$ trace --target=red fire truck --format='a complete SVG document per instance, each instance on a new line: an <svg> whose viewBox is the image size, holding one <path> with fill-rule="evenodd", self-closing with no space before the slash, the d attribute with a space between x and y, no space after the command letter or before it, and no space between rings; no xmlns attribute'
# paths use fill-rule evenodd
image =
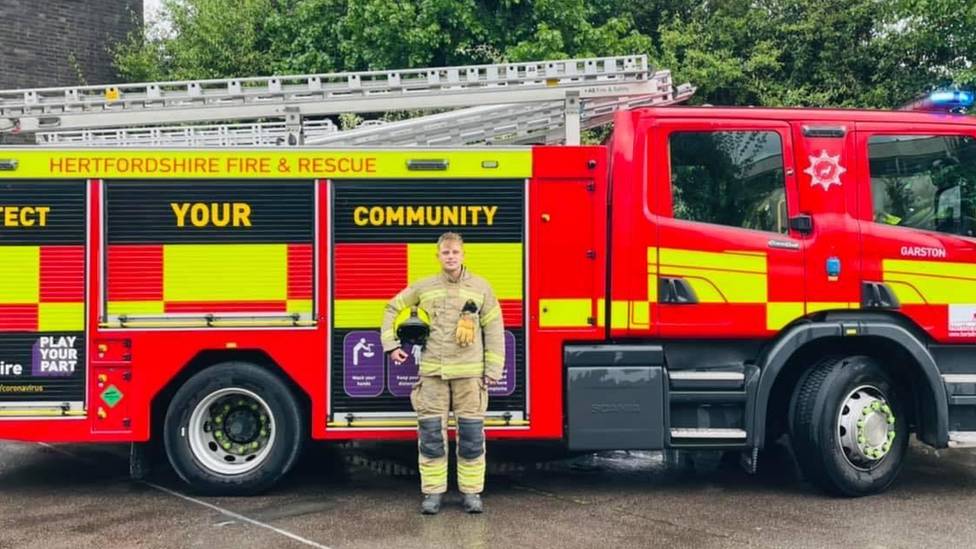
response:
<svg viewBox="0 0 976 549"><path fill-rule="evenodd" d="M179 476L204 493L247 494L266 489L290 471L306 440L414 439L416 424L408 399L422 349L414 348L405 364L391 364L381 351L379 327L385 303L410 281L437 272L436 236L449 229L464 235L468 268L490 280L502 305L506 342L505 375L491 393L487 424L490 438L561 441L573 452L616 449L737 451L754 468L759 449L786 433L806 479L830 492L851 496L882 492L898 475L912 435L935 448L976 445L976 126L972 119L949 111L972 104L971 94L949 91L902 111L661 107L618 109L607 145L456 148L174 148L20 147L0 152L0 439L55 442L160 442Z"/></svg>

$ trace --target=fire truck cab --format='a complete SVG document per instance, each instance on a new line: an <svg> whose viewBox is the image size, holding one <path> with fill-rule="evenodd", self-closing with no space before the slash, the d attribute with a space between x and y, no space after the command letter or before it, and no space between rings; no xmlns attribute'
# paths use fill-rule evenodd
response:
<svg viewBox="0 0 976 549"><path fill-rule="evenodd" d="M911 436L938 449L976 443L976 121L948 112L666 107L619 111L607 145L464 149L3 149L0 162L0 438L54 442L134 442L136 464L145 441L161 443L180 477L204 493L245 494L267 489L291 469L306 440L409 439L417 435L409 399L423 348L413 348L406 364L390 364L379 345L382 310L399 289L437 270L436 236L450 229L464 236L468 268L489 280L501 304L506 343L504 378L491 389L487 425L489 438L562 441L573 452L616 449L733 451L755 470L758 452L785 433L807 480L833 493L854 496L881 492L897 477Z"/></svg>

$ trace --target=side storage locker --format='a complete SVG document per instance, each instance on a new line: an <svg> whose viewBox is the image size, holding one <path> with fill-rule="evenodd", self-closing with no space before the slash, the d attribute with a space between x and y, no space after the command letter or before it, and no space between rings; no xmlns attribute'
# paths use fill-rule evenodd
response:
<svg viewBox="0 0 976 549"><path fill-rule="evenodd" d="M566 393L568 443L571 450L595 450L628 449L654 450L663 448L664 434L664 414L663 351L659 345L574 345L566 347L564 358L566 369Z"/></svg>

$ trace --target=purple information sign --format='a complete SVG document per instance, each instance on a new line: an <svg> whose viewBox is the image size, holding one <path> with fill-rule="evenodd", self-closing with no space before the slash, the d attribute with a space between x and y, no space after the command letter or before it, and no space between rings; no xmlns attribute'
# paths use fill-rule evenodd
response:
<svg viewBox="0 0 976 549"><path fill-rule="evenodd" d="M384 355L379 332L369 331L351 331L344 337L343 352L344 389L346 394L351 397L376 397L382 393L384 386Z"/></svg>
<svg viewBox="0 0 976 549"><path fill-rule="evenodd" d="M505 360L502 377L498 384L488 387L488 392L490 396L510 396L514 391L516 386L515 373L515 347L516 343L514 334L505 330Z"/></svg>
<svg viewBox="0 0 976 549"><path fill-rule="evenodd" d="M79 366L78 361L77 336L67 336L57 337L45 336L39 338L32 349L32 375L40 377L70 377Z"/></svg>
<svg viewBox="0 0 976 549"><path fill-rule="evenodd" d="M395 396L402 397L409 396L412 389L419 379L419 370L418 366L421 350L421 346L417 345L407 346L408 358L403 363L397 364L391 360L387 361L388 380L387 383L389 392Z"/></svg>

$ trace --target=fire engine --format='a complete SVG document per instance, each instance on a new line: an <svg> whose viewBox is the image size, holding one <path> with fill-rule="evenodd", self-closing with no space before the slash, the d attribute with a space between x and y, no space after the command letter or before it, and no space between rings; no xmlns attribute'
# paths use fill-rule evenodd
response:
<svg viewBox="0 0 976 549"><path fill-rule="evenodd" d="M147 442L161 443L177 474L204 494L252 494L268 488L290 471L307 440L413 439L417 425L408 400L423 349L414 347L406 364L391 364L381 351L379 327L385 303L409 282L437 271L436 236L449 229L464 235L468 267L490 281L502 306L506 344L504 378L491 391L487 434L494 439L558 441L571 451L622 449L736 451L754 471L759 451L786 433L805 478L828 492L849 496L879 493L897 478L912 437L936 448L976 446L976 140L976 120L955 113L974 102L971 93L942 92L895 111L672 106L692 93L637 56L453 68L0 92L0 128L37 134L40 145L0 149L0 438L27 441L132 443L133 470L144 465ZM323 115L435 107L461 110L340 131ZM579 145L580 130L612 119L614 130L603 146ZM281 117L285 121L176 127L171 124Z"/></svg>

